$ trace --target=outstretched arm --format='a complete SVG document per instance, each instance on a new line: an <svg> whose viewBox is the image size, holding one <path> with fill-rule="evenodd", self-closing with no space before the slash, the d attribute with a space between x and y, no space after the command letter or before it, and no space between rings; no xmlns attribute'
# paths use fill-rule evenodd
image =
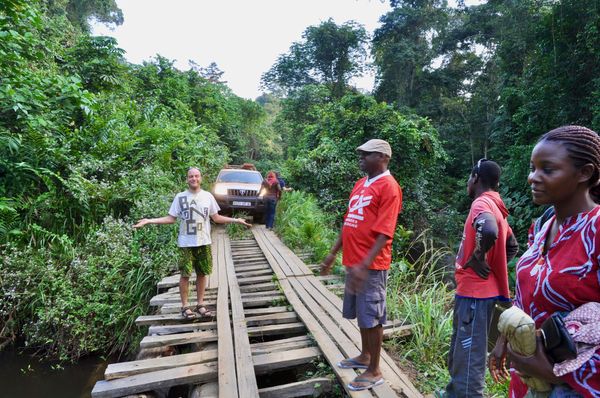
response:
<svg viewBox="0 0 600 398"><path fill-rule="evenodd" d="M132 227L136 228L140 228L148 224L172 224L176 222L176 217L170 216L172 215L168 215L163 217L157 218L145 218L140 220Z"/></svg>
<svg viewBox="0 0 600 398"><path fill-rule="evenodd" d="M216 213L212 215L211 214L211 218L215 223L222 224L228 224L233 223L245 225L247 227L252 227L252 225L246 222L245 219L241 218L232 218L223 216L217 213Z"/></svg>

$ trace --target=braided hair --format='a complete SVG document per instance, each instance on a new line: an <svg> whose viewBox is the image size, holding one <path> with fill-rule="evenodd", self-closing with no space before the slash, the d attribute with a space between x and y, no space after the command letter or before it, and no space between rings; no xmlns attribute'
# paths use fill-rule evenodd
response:
<svg viewBox="0 0 600 398"><path fill-rule="evenodd" d="M573 161L575 167L580 168L587 164L592 164L594 167L594 171L589 181L590 193L595 202L600 203L600 138L596 132L586 127L574 125L567 125L559 127L548 132L541 137L539 141L549 141L558 142L564 145L570 157Z"/></svg>

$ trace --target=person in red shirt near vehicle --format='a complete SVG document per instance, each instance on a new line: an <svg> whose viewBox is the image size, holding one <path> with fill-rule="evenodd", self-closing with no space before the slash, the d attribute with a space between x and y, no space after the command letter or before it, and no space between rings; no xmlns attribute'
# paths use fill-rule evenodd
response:
<svg viewBox="0 0 600 398"><path fill-rule="evenodd" d="M357 148L359 155L359 167L368 175L358 181L351 192L348 207L341 232L330 253L321 264L321 274L325 275L329 273L339 250L343 248L342 262L346 269L346 276L343 306L343 317L347 319L357 319L361 334L362 349L360 355L354 358L345 359L336 365L341 368L355 368L367 370L348 384L350 390L357 391L371 388L384 382L379 364L383 335L383 326L386 322L386 288L387 276L391 261L391 248L398 215L402 206L402 192L399 185L389 171L388 166L392 154L390 144L383 140L373 138Z"/></svg>
<svg viewBox="0 0 600 398"><path fill-rule="evenodd" d="M463 237L456 259L455 266L456 291L453 320L453 330L448 358L448 366L451 379L445 390L436 392L436 397L463 398L474 398L483 397L488 335L496 301L509 301L510 296L508 282L507 262L517 254L518 244L506 219L508 211L498 192L501 170L498 163L482 158L472 170L467 183L467 194L474 199L464 226Z"/></svg>

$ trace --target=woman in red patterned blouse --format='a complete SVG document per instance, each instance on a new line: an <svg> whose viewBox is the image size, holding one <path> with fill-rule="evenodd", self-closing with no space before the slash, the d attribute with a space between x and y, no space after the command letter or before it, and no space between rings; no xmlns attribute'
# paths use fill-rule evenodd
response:
<svg viewBox="0 0 600 398"><path fill-rule="evenodd" d="M554 206L556 214L545 223L534 237L530 247L520 259L516 267L516 292L514 304L521 308L535 320L537 328L554 312L569 312L588 302L600 302L600 207L593 200L600 192L600 139L594 131L581 126L564 126L553 130L542 136L532 152L528 181L530 185L534 203ZM550 398L569 397L600 397L600 350L577 370L561 377L555 376L552 364L545 353L543 344L538 336L536 353L529 358L513 353L501 335L494 350L490 355L489 366L493 378L497 380L507 375L504 365L507 351L513 367L510 388L510 398L523 398L527 392L527 386L518 378L519 373L546 380L554 385Z"/></svg>

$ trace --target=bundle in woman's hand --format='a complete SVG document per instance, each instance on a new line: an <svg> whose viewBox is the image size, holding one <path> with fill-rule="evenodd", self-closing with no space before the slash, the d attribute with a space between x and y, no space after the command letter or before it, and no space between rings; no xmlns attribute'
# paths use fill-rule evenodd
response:
<svg viewBox="0 0 600 398"><path fill-rule="evenodd" d="M498 324L498 331L505 336L513 351L524 356L530 356L534 354L536 350L536 329L534 320L528 315L516 306L512 306L504 311L500 316ZM543 393L551 391L552 386L546 381L531 377L521 376L522 381L527 384L530 390L535 390L538 394L530 394L527 396L534 396L538 397L545 396Z"/></svg>

